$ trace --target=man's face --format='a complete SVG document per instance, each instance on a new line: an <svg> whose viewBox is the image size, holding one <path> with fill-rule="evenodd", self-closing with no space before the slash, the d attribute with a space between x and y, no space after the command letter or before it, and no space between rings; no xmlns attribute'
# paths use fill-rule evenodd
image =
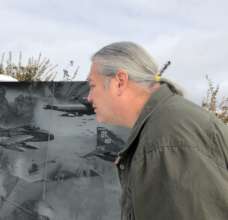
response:
<svg viewBox="0 0 228 220"><path fill-rule="evenodd" d="M112 85L112 78L110 78L106 77L101 74L98 73L97 64L92 64L88 80L90 88L89 94L87 98L88 100L92 105L96 114L96 118L98 122L113 123L114 123L115 114L114 113L114 89ZM108 85L104 84L107 83L107 80L111 80L110 81Z"/></svg>

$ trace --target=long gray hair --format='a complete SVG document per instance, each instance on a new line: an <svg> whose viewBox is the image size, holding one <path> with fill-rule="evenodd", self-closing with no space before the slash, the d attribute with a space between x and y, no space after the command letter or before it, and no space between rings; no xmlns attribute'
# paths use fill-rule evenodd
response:
<svg viewBox="0 0 228 220"><path fill-rule="evenodd" d="M125 70L128 74L129 79L143 85L143 86L150 87L155 83L157 83L156 76L160 75L160 71L157 64L154 60L146 50L140 46L134 43L130 42L117 42L106 46L101 49L92 56L91 62L98 63L99 73L109 77L115 76L116 72L120 69ZM162 77L159 83L166 83L174 92L178 94L183 95L182 90L174 83Z"/></svg>

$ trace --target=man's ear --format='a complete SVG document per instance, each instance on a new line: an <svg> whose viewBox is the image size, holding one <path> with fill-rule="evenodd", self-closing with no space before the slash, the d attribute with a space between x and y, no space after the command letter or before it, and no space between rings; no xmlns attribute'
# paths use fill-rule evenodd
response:
<svg viewBox="0 0 228 220"><path fill-rule="evenodd" d="M127 71L126 71L123 69L119 69L116 73L115 77L116 81L118 95L121 95L126 88L128 84L128 80L129 80Z"/></svg>

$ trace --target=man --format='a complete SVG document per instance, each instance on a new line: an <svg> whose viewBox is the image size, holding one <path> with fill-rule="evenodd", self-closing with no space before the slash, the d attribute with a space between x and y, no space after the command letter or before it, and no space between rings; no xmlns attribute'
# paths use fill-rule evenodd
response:
<svg viewBox="0 0 228 220"><path fill-rule="evenodd" d="M122 212L121 216L123 220L224 220L228 220L228 128L213 115L184 98L178 88L171 82L162 78L158 68L151 56L142 47L130 42L119 42L106 46L93 55L91 70L88 79L90 86L88 101L92 103L96 114L97 121L124 126L131 128L131 134L128 140L126 148L120 153L116 162L123 191L122 200Z"/></svg>

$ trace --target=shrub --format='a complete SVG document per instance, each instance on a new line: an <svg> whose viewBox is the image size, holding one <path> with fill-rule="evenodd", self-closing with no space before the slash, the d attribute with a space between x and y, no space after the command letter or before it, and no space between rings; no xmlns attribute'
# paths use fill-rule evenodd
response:
<svg viewBox="0 0 228 220"><path fill-rule="evenodd" d="M218 101L219 85L218 85L215 87L213 83L209 78L207 75L206 78L208 82L208 88L206 96L203 100L202 105L202 107L209 111L213 113L226 124L228 124L228 97L223 97L221 101L219 103Z"/></svg>
<svg viewBox="0 0 228 220"><path fill-rule="evenodd" d="M16 79L20 81L39 81L46 80L44 81L54 80L55 77L57 73L56 74L55 68L56 70L57 65L53 65L51 64L49 59L45 58L44 59L40 53L37 59L32 57L28 58L27 64L23 65L22 62L22 53L19 54L18 62L16 63L12 61L12 54L10 51L7 58L5 60L5 53L3 53L1 57L0 70L0 74L3 74L11 76Z"/></svg>

